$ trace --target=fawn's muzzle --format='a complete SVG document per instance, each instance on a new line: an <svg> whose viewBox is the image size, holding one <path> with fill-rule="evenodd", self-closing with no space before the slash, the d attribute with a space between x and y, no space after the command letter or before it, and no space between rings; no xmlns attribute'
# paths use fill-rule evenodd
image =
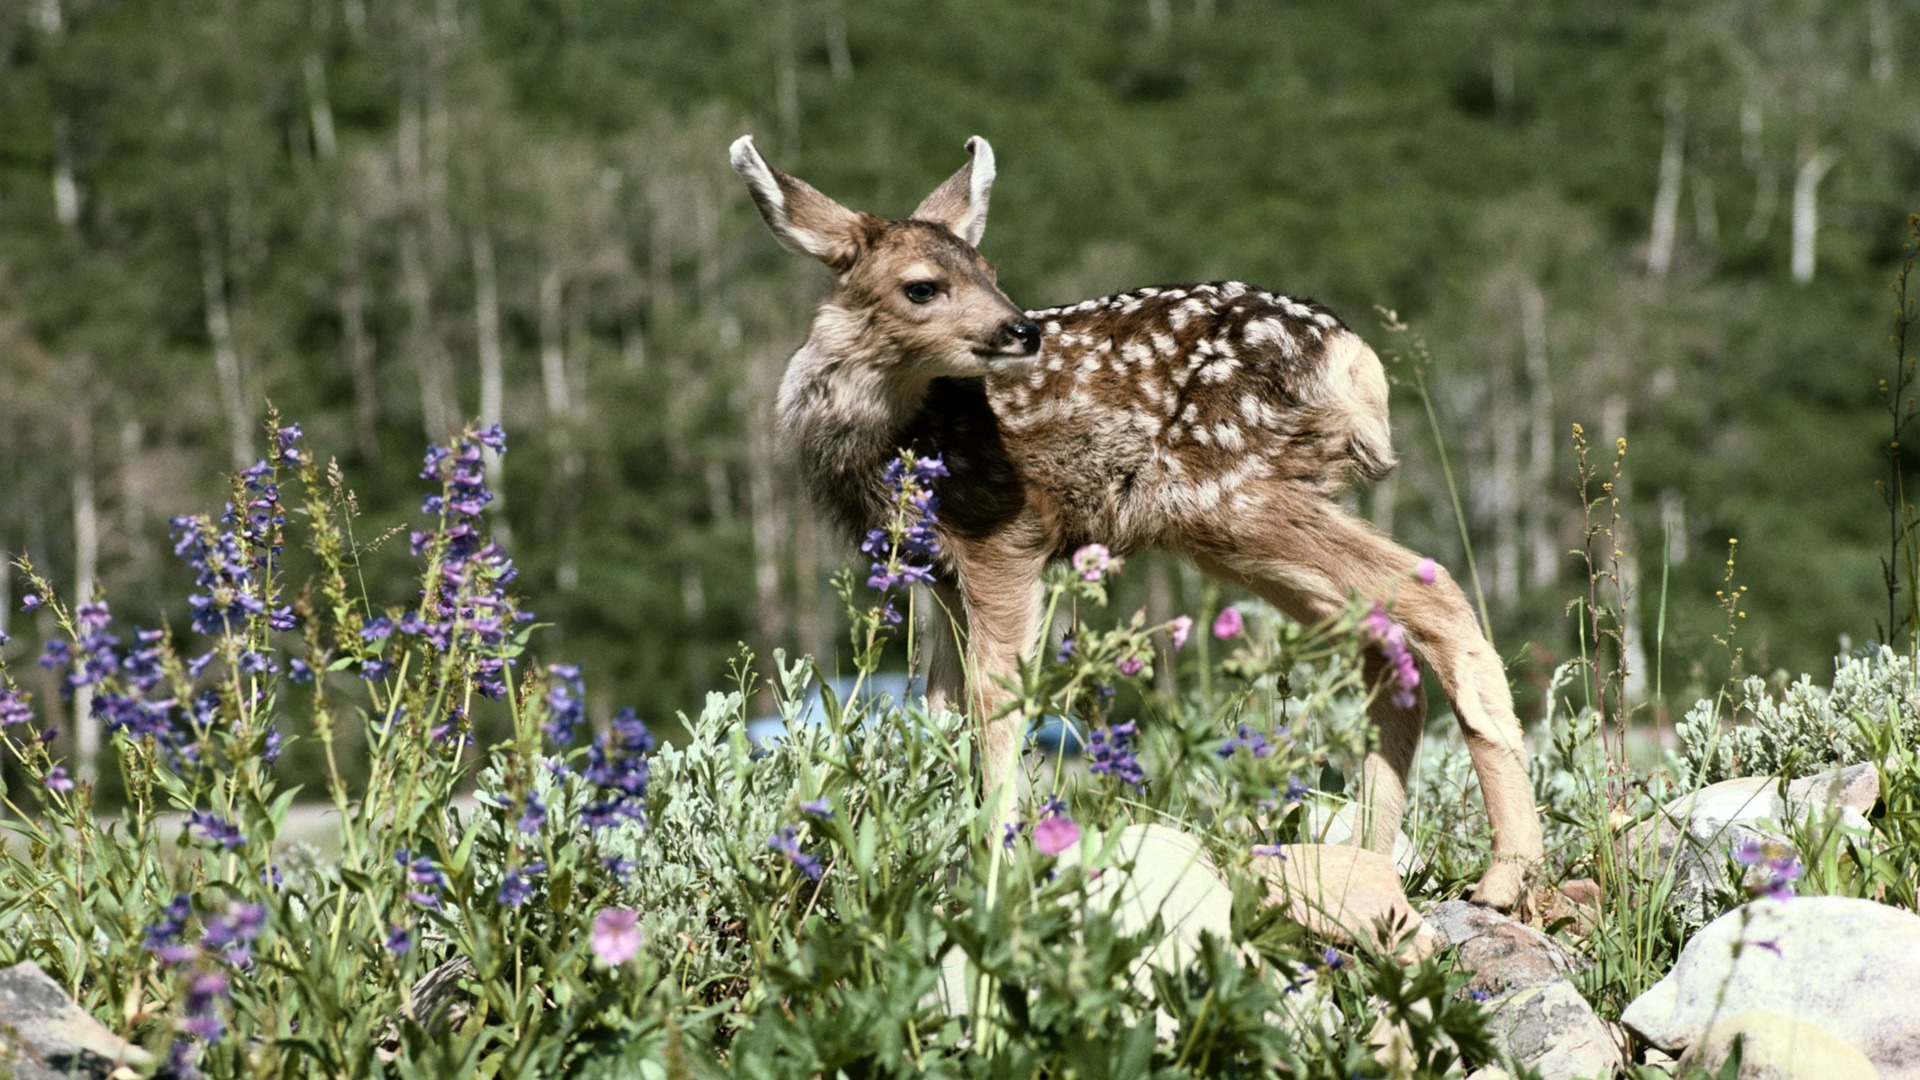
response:
<svg viewBox="0 0 1920 1080"><path fill-rule="evenodd" d="M1006 352L1027 356L1038 354L1041 343L1041 331L1038 325L1030 319L1021 318L1010 321L1002 326L996 345L1003 346Z"/></svg>

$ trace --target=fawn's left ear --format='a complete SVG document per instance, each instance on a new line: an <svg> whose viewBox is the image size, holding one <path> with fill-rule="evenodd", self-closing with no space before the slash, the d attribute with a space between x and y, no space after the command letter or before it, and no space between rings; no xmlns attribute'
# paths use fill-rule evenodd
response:
<svg viewBox="0 0 1920 1080"><path fill-rule="evenodd" d="M984 233L990 192L995 176L994 152L984 138L973 136L966 144L972 159L925 199L910 217L943 225L970 245L977 247Z"/></svg>
<svg viewBox="0 0 1920 1080"><path fill-rule="evenodd" d="M800 180L770 167L755 148L751 136L741 136L730 148L731 165L744 178L759 212L778 240L791 250L817 258L839 273L845 271L861 253L863 242L859 216Z"/></svg>

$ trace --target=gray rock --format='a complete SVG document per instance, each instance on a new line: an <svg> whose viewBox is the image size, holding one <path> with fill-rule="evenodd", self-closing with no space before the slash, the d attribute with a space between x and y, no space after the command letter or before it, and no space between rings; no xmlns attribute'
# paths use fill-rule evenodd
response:
<svg viewBox="0 0 1920 1080"><path fill-rule="evenodd" d="M1305 803L1302 842L1324 845L1346 845L1352 843L1360 810L1353 802L1344 802L1334 807L1323 801L1313 800ZM1399 875L1404 878L1422 867L1425 861L1402 830L1395 834L1391 858Z"/></svg>
<svg viewBox="0 0 1920 1080"><path fill-rule="evenodd" d="M1759 1008L1822 1028L1865 1054L1884 1080L1920 1080L1920 916L1868 900L1836 897L1804 897L1785 901L1757 900L1720 916L1689 940L1671 972L1623 1011L1622 1022L1651 1044L1672 1052L1693 1045L1716 1019Z"/></svg>
<svg viewBox="0 0 1920 1080"><path fill-rule="evenodd" d="M1544 1080L1588 1080L1613 1077L1622 1065L1623 1055L1610 1030L1568 979L1559 978L1539 984L1512 989L1489 1000L1486 1004L1492 1015L1491 1032L1516 1063L1538 1070Z"/></svg>
<svg viewBox="0 0 1920 1080"><path fill-rule="evenodd" d="M0 1074L24 1080L50 1080L69 1077L106 1078L127 1067L144 1071L152 1066L152 1055L113 1034L79 1006L33 962L26 961L0 971Z"/></svg>
<svg viewBox="0 0 1920 1080"><path fill-rule="evenodd" d="M1439 948L1458 946L1456 966L1472 975L1468 988L1494 995L1559 979L1584 970L1591 963L1541 932L1495 910L1456 900L1440 903L1423 916Z"/></svg>
<svg viewBox="0 0 1920 1080"><path fill-rule="evenodd" d="M1085 861L1094 875L1087 888L1087 908L1109 911L1126 934L1139 933L1157 916L1161 921L1162 937L1131 975L1140 994L1152 999L1152 967L1178 972L1199 956L1203 934L1232 943L1232 891L1212 864L1198 838L1162 824L1130 825L1105 838L1090 838L1060 854L1059 865L1064 868ZM1271 977L1298 987L1282 997L1285 1014L1272 1017L1275 1023L1324 1028L1331 1001L1316 980L1293 978L1297 973L1272 972ZM935 992L947 1013L966 1013L970 995L978 991L979 974L960 949L952 949L942 958L941 981ZM1162 1039L1176 1031L1174 1018L1161 1011L1156 1024Z"/></svg>
<svg viewBox="0 0 1920 1080"><path fill-rule="evenodd" d="M1699 1068L1716 1077L1731 1057L1735 1040L1739 1040L1741 1061L1734 1075L1735 1080L1878 1080L1879 1072L1861 1052L1838 1037L1808 1022L1763 1010L1749 1010L1714 1021L1680 1059L1679 1068L1683 1073Z"/></svg>
<svg viewBox="0 0 1920 1080"><path fill-rule="evenodd" d="M1728 869L1733 849L1743 841L1786 840L1786 823L1821 823L1846 834L1865 838L1871 830L1864 816L1878 798L1879 776L1874 765L1861 763L1790 781L1783 796L1777 777L1743 777L1722 781L1670 801L1653 817L1630 832L1621 852L1623 866L1649 880L1671 872L1674 882L1670 901L1680 906L1690 924L1702 925L1713 912L1712 899L1733 893L1735 886Z"/></svg>

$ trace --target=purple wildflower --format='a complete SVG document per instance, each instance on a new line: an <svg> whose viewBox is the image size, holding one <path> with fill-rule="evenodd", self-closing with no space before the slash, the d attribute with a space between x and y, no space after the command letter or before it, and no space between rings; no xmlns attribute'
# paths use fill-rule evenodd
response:
<svg viewBox="0 0 1920 1080"><path fill-rule="evenodd" d="M427 583L419 616L401 621L402 632L418 631L436 650L445 653L460 649L473 657L469 680L485 697L503 698L514 626L532 617L516 608L505 592L518 573L503 549L486 538L481 512L494 499L485 482L482 447L504 452L504 436L496 426L458 439L451 449L429 446L421 478L440 482L441 490L424 498L421 511L437 519L433 527L411 533L410 548L414 554L438 558L439 577Z"/></svg>
<svg viewBox="0 0 1920 1080"><path fill-rule="evenodd" d="M22 693L12 688L0 689L0 728L10 727L29 722L33 719L33 710Z"/></svg>
<svg viewBox="0 0 1920 1080"><path fill-rule="evenodd" d="M1274 748L1264 734L1242 722L1238 727L1236 736L1228 740L1216 751L1217 755L1223 758L1231 757L1236 751L1245 750L1255 759L1267 757Z"/></svg>
<svg viewBox="0 0 1920 1080"><path fill-rule="evenodd" d="M412 949L414 944L410 932L404 924L395 923L390 927L390 931L384 946L391 952L397 955L404 954Z"/></svg>
<svg viewBox="0 0 1920 1080"><path fill-rule="evenodd" d="M514 908L522 907L532 895L532 885L527 879L545 871L545 863L533 862L524 867L510 867L503 876L502 881L496 893L496 901L503 906Z"/></svg>
<svg viewBox="0 0 1920 1080"><path fill-rule="evenodd" d="M166 906L159 921L144 927L143 945L165 965L172 966L189 961L198 955L197 948L184 942L186 924L192 913L191 900L186 894L179 894Z"/></svg>
<svg viewBox="0 0 1920 1080"><path fill-rule="evenodd" d="M1120 674L1125 677L1131 677L1139 674L1145 668L1145 661L1133 655L1120 660L1117 666Z"/></svg>
<svg viewBox="0 0 1920 1080"><path fill-rule="evenodd" d="M783 826L780 833L768 838L768 847L781 853L810 880L819 880L823 872L823 867L818 859L802 850L796 835L797 830L793 825Z"/></svg>
<svg viewBox="0 0 1920 1080"><path fill-rule="evenodd" d="M585 722L584 690L579 666L554 664L549 667L550 681L545 699L548 710L548 719L543 725L543 730L551 741L562 747L571 745L577 731Z"/></svg>
<svg viewBox="0 0 1920 1080"><path fill-rule="evenodd" d="M302 458L297 445L302 436L301 424L295 423L276 430L276 440L281 462L288 465L298 465Z"/></svg>
<svg viewBox="0 0 1920 1080"><path fill-rule="evenodd" d="M224 972L213 970L196 971L188 977L182 1005L183 1020L180 1027L187 1033L208 1043L217 1042L226 1032L218 1013L218 1007L229 991L229 978Z"/></svg>
<svg viewBox="0 0 1920 1080"><path fill-rule="evenodd" d="M38 595L31 593L27 593L22 596L21 605L21 610L27 612L32 612L43 606L44 601Z"/></svg>
<svg viewBox="0 0 1920 1080"><path fill-rule="evenodd" d="M240 828L219 815L204 811L195 810L189 814L185 831L190 836L194 836L228 850L234 850L244 845L245 837Z"/></svg>
<svg viewBox="0 0 1920 1080"><path fill-rule="evenodd" d="M934 562L941 552L936 532L938 501L932 490L932 480L949 475L942 458L902 458L891 460L883 472L882 479L891 492L891 506L910 508L913 512L883 527L868 530L860 549L872 558L867 586L884 594L901 585L932 583L934 579ZM899 620L885 619L890 624Z"/></svg>
<svg viewBox="0 0 1920 1080"><path fill-rule="evenodd" d="M262 905L236 902L230 904L226 913L209 921L204 930L201 943L206 949L219 952L229 965L244 969L251 964L251 945L265 925L268 910Z"/></svg>
<svg viewBox="0 0 1920 1080"><path fill-rule="evenodd" d="M1090 771L1129 783L1137 789L1144 787L1146 778L1132 745L1137 729L1133 720L1101 728L1094 731L1087 744L1086 751Z"/></svg>
<svg viewBox="0 0 1920 1080"><path fill-rule="evenodd" d="M1257 856L1277 857L1285 860L1284 845L1276 844L1256 844L1251 849L1252 853Z"/></svg>
<svg viewBox="0 0 1920 1080"><path fill-rule="evenodd" d="M536 795L528 794L523 804L516 823L517 830L524 834L537 834L545 825L547 818L547 807Z"/></svg>
<svg viewBox="0 0 1920 1080"><path fill-rule="evenodd" d="M1022 832L1022 826L1015 822L1008 822L1003 825L1003 847L1008 850L1013 850Z"/></svg>
<svg viewBox="0 0 1920 1080"><path fill-rule="evenodd" d="M831 804L827 798L821 798L801 802L798 807L801 812L822 819L830 819L833 815Z"/></svg>
<svg viewBox="0 0 1920 1080"><path fill-rule="evenodd" d="M75 787L74 782L69 776L66 769L63 765L53 765L44 778L45 786L52 791L64 793L70 791Z"/></svg>
<svg viewBox="0 0 1920 1080"><path fill-rule="evenodd" d="M597 790L598 797L583 809L582 818L591 828L606 828L624 821L645 822L646 798L650 767L647 757L654 747L654 741L646 726L631 709L623 709L610 721L608 731L597 738L588 751L588 762L580 775Z"/></svg>
<svg viewBox="0 0 1920 1080"><path fill-rule="evenodd" d="M1793 883L1805 872L1794 849L1783 842L1746 837L1736 844L1733 854L1738 865L1751 868L1747 876L1748 888L1757 895L1774 900L1787 900L1797 895Z"/></svg>

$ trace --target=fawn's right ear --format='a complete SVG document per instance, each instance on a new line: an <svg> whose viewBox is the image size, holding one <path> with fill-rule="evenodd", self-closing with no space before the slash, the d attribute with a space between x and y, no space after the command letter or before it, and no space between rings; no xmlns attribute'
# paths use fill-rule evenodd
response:
<svg viewBox="0 0 1920 1080"><path fill-rule="evenodd" d="M788 249L821 260L837 272L847 270L860 251L860 215L844 207L802 181L769 167L754 146L751 136L742 136L731 145L730 156L732 166L745 180L756 206L776 238Z"/></svg>

